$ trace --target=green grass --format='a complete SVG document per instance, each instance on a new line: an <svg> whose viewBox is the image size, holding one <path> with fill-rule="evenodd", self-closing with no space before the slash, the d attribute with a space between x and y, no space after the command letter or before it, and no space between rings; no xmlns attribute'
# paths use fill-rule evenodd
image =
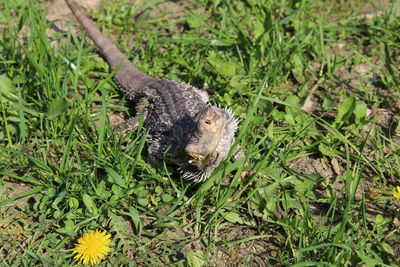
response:
<svg viewBox="0 0 400 267"><path fill-rule="evenodd" d="M129 116L131 109L113 81L107 64L81 33L72 29L58 33L47 31L52 24L44 19L48 1L5 0L0 5L0 238L0 265L5 266L65 266L74 265L71 254L75 242L85 231L102 228L112 234L112 251L101 264L105 266L162 266L263 266L267 265L322 266L393 266L400 261L399 200L393 199L391 192L400 182L400 89L399 1L383 1L375 6L360 0L349 1L244 1L204 0L175 2L175 12L151 0L142 5L123 0L104 5L91 15L98 27L111 38L138 68L154 76L184 81L212 93L211 102L230 107L241 121L237 142L246 150L248 166L244 166L244 161L223 163L209 180L201 184L186 183L171 167L164 164L153 165L146 159L146 130L141 126L135 131L118 136L112 131L117 117ZM252 175L242 178L242 170L255 171ZM311 103L312 109L304 110Z"/></svg>

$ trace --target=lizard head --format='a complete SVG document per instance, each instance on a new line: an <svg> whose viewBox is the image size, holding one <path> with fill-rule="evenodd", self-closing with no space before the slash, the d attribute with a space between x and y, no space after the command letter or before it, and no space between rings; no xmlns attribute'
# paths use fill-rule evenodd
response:
<svg viewBox="0 0 400 267"><path fill-rule="evenodd" d="M188 159L186 168L183 168L183 177L189 180L193 180L198 182L203 181L209 177L214 169L218 166L221 161L226 158L231 146L234 142L234 137L238 122L237 120L229 110L212 106L204 109L197 114L195 118L195 129L192 134L188 137L188 141L185 149Z"/></svg>

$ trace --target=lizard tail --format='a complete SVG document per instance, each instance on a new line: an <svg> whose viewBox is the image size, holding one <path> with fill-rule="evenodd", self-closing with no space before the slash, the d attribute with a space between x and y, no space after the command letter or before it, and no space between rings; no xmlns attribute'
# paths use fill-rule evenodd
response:
<svg viewBox="0 0 400 267"><path fill-rule="evenodd" d="M105 37L97 27L93 25L90 19L85 15L83 10L72 0L65 0L72 12L88 33L90 37L94 42L95 44L100 50L112 69L118 68L115 78L122 87L122 91L127 94L128 98L133 98L134 96L148 80L154 79L140 71L131 64L131 63L113 43L109 39Z"/></svg>

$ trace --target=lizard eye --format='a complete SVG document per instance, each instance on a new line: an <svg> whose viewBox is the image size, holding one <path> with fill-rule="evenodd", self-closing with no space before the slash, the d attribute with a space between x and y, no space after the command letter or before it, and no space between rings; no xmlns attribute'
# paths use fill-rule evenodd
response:
<svg viewBox="0 0 400 267"><path fill-rule="evenodd" d="M205 120L204 123L208 125L211 125L211 121L209 120Z"/></svg>

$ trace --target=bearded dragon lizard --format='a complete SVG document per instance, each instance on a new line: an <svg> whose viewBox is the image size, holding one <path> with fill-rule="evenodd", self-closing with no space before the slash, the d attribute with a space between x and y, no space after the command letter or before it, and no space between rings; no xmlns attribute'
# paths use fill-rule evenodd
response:
<svg viewBox="0 0 400 267"><path fill-rule="evenodd" d="M149 158L154 161L164 160L168 163L177 165L182 174L184 179L200 182L206 180L217 166L226 158L235 140L234 136L238 126L238 121L228 109L223 109L216 106L211 106L208 102L209 98L207 92L193 87L183 82L151 77L135 68L118 48L95 27L79 6L72 0L66 0L66 2L77 19L81 23L112 69L116 70L114 78L127 98L136 102L146 99L146 105L143 110L145 117L144 124L148 132L148 150ZM233 153L242 157L243 153L239 148Z"/></svg>

